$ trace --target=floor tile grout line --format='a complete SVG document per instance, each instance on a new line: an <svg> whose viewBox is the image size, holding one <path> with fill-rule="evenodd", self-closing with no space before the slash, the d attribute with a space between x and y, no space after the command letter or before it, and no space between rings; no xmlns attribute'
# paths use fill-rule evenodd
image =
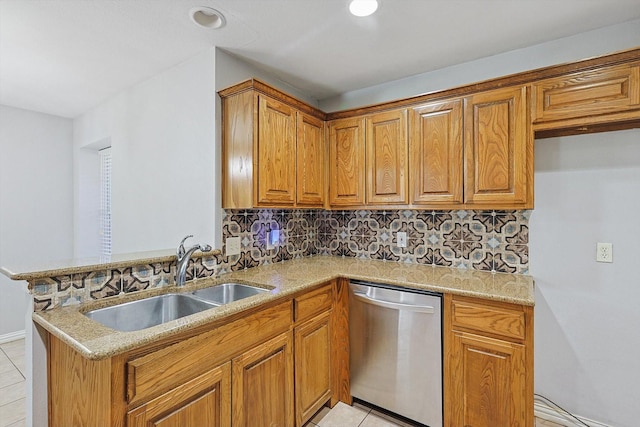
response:
<svg viewBox="0 0 640 427"><path fill-rule="evenodd" d="M25 375L22 371L15 363L12 357L9 356L6 352L2 346L0 346L0 350L7 358L10 362L16 369L23 378L25 380L26 380L26 376ZM25 356L27 355L23 355L23 357Z"/></svg>

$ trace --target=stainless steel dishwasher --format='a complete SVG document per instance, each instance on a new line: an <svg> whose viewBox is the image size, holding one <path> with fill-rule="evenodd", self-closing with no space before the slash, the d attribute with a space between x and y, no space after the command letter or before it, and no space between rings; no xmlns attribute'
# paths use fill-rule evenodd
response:
<svg viewBox="0 0 640 427"><path fill-rule="evenodd" d="M354 397L431 427L442 427L443 405L442 400L442 299L440 294L351 280L350 289L350 359L351 393Z"/></svg>

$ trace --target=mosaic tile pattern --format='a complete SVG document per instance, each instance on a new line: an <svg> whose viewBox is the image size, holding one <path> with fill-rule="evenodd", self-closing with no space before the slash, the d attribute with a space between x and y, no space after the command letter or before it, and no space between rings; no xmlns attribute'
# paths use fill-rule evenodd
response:
<svg viewBox="0 0 640 427"><path fill-rule="evenodd" d="M231 237L240 237L241 243L241 254L230 256L219 255L217 260L218 264L218 273L241 270L265 264L269 264L302 257L311 256L318 253L317 232L316 219L321 211L313 210L282 210L261 209L257 210L226 210L223 220L223 243L222 254L226 252L226 238ZM278 229L280 233L277 246L271 249L267 249L267 233Z"/></svg>
<svg viewBox="0 0 640 427"><path fill-rule="evenodd" d="M489 271L527 274L528 270L528 222L531 211L473 211L469 210L447 211L419 211L415 210L385 211L358 210L354 211L322 211L317 214L317 252L324 255L345 256L401 262L427 264ZM401 231L407 234L407 245L404 249L397 246L396 234Z"/></svg>
<svg viewBox="0 0 640 427"><path fill-rule="evenodd" d="M210 277L225 273L317 254L453 267L489 271L528 274L528 221L532 211L473 211L469 210L443 211L396 210L384 211L362 210L352 211L291 210L257 209L253 210L225 210L223 221L223 255L228 237L241 237L241 254L226 257L222 255L197 257L191 260L187 270L187 280ZM38 311L153 288L168 286L175 284L176 261L41 279L33 282L34 309ZM267 232L280 229L278 246L267 250ZM398 248L396 236L399 231L407 234L407 246Z"/></svg>
<svg viewBox="0 0 640 427"><path fill-rule="evenodd" d="M40 279L36 279L33 284L34 311L39 311L76 304L140 290L171 285L175 283L175 262L168 262L118 269L97 271Z"/></svg>

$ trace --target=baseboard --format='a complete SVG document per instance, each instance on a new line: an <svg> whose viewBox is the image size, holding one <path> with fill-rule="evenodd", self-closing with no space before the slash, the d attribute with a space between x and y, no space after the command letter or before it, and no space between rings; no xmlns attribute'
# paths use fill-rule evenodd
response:
<svg viewBox="0 0 640 427"><path fill-rule="evenodd" d="M25 338L25 332L23 329L22 331L18 331L9 333L8 334L0 335L0 344L2 344L21 339Z"/></svg>
<svg viewBox="0 0 640 427"><path fill-rule="evenodd" d="M534 415L538 418L568 427L584 427L583 425L572 419L554 408L553 407L541 402L534 402ZM583 417L576 415L575 416L590 427L612 427L612 426Z"/></svg>

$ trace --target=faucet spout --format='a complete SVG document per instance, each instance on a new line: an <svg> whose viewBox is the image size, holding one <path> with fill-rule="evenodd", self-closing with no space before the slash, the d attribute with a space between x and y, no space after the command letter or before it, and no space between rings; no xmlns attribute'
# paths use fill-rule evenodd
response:
<svg viewBox="0 0 640 427"><path fill-rule="evenodd" d="M204 246L197 244L193 246L187 250L185 250L184 243L188 238L193 237L192 235L188 235L181 241L176 251L177 255L176 287L180 287L184 285L186 281L186 271L191 257L196 250L200 250L203 252L209 252L212 248L208 244Z"/></svg>

